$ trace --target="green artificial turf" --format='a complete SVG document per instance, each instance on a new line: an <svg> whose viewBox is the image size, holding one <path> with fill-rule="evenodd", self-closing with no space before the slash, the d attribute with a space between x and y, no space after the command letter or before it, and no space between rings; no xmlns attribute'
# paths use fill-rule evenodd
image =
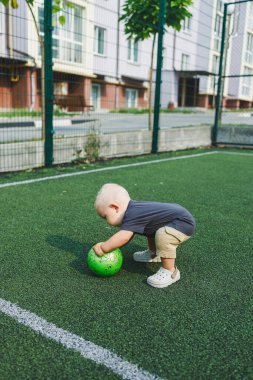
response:
<svg viewBox="0 0 253 380"><path fill-rule="evenodd" d="M252 175L253 155L211 155L123 169L0 189L1 238L0 265L0 297L31 311L62 328L115 352L119 356L165 379L253 379L252 320L252 198L253 179ZM136 237L123 249L124 263L120 274L110 278L97 278L90 274L85 265L86 254L91 245L107 238L116 231L97 216L93 208L94 199L101 185L107 182L116 182L126 187L133 199L180 203L190 210L195 217L197 224L196 234L178 250L177 264L181 272L181 281L165 289L150 288L146 283L146 278L158 269L160 265L135 263L132 259L133 252L146 247L144 237ZM0 326L4 334L0 349L1 362L0 377L4 379L18 378L35 379L43 378L56 379L62 369L62 379L113 379L118 377L103 366L98 366L74 353L18 324L0 313Z"/></svg>
<svg viewBox="0 0 253 380"><path fill-rule="evenodd" d="M207 149L203 149L199 149L178 151L176 152L169 152L153 154L149 154L132 157L128 157L108 159L97 161L99 162L89 163L84 160L80 163L74 162L71 164L65 164L48 167L29 169L25 171L14 172L0 173L0 183L7 183L17 181L29 180L39 178L51 176L59 175L67 173L73 173L102 168L114 166L123 165L131 163L139 163L147 161L157 160L167 158L178 156L182 156L189 155L206 152L209 150Z"/></svg>
<svg viewBox="0 0 253 380"><path fill-rule="evenodd" d="M16 379L20 380L31 379L72 379L81 380L85 379L94 380L98 380L98 372L101 379L106 378L114 380L122 379L104 366L98 365L93 362L80 357L79 353L69 350L50 340L45 339L30 329L16 323L6 316L0 315L1 342L0 353L1 357L0 376L1 380L10 379Z"/></svg>

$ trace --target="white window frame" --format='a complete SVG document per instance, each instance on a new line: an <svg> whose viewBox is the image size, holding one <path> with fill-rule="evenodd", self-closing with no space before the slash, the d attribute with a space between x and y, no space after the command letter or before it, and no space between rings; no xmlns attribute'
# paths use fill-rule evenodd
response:
<svg viewBox="0 0 253 380"><path fill-rule="evenodd" d="M127 44L127 58L128 62L134 63L137 64L139 63L139 42L134 42L134 40L132 39L128 39Z"/></svg>
<svg viewBox="0 0 253 380"><path fill-rule="evenodd" d="M249 8L248 17L248 21L247 25L248 29L253 30L253 3L251 2L248 4Z"/></svg>
<svg viewBox="0 0 253 380"><path fill-rule="evenodd" d="M252 75L252 77L242 77L242 91L241 89L242 96L249 98L252 96L252 84L253 73L253 69L246 66L244 68L243 75L248 75L248 74Z"/></svg>
<svg viewBox="0 0 253 380"><path fill-rule="evenodd" d="M137 108L138 106L138 91L137 89L127 88L126 89L126 97L125 95L126 101L126 108ZM132 94L134 93L135 95L135 103L133 107L132 104L128 105L128 98L127 93Z"/></svg>
<svg viewBox="0 0 253 380"><path fill-rule="evenodd" d="M95 25L94 28L94 53L101 56L105 56L106 54L106 32L107 32L105 28L98 26L100 25ZM103 32L103 39L102 41L99 39L100 33L101 32ZM100 50L100 43L102 42L102 52L98 50Z"/></svg>
<svg viewBox="0 0 253 380"><path fill-rule="evenodd" d="M192 17L188 17L184 19L182 23L182 30L187 32L191 31L192 27L192 21L191 23Z"/></svg>
<svg viewBox="0 0 253 380"><path fill-rule="evenodd" d="M182 53L181 58L181 70L184 71L185 71L189 70L190 62L190 56L188 54Z"/></svg>
<svg viewBox="0 0 253 380"><path fill-rule="evenodd" d="M217 12L215 18L214 36L214 49L216 52L220 52L221 45L222 31L223 15L221 12Z"/></svg>
<svg viewBox="0 0 253 380"><path fill-rule="evenodd" d="M59 95L67 95L68 93L68 82L54 82L54 94Z"/></svg>
<svg viewBox="0 0 253 380"><path fill-rule="evenodd" d="M97 110L101 108L101 85L97 83L92 83L91 88L91 100L90 98L91 103L94 107L95 110ZM93 103L92 90L92 89L94 87L98 88L98 103L96 109L95 106Z"/></svg>
<svg viewBox="0 0 253 380"><path fill-rule="evenodd" d="M217 0L217 4L216 7L217 11L221 12L222 13L223 13L224 7L224 2L221 0Z"/></svg>
<svg viewBox="0 0 253 380"><path fill-rule="evenodd" d="M245 62L250 65L253 65L253 33L249 33L248 31L247 36L246 48L245 55Z"/></svg>
<svg viewBox="0 0 253 380"><path fill-rule="evenodd" d="M5 28L5 15L4 10L5 10L4 6L0 3L0 33L3 34L4 34Z"/></svg>
<svg viewBox="0 0 253 380"><path fill-rule="evenodd" d="M219 65L220 57L217 55L213 55L212 62L212 73L214 74L218 74L219 70ZM213 92L215 89L215 93L217 93L217 88L215 88L216 80L217 76L213 75L212 75L210 79L210 86Z"/></svg>
<svg viewBox="0 0 253 380"><path fill-rule="evenodd" d="M53 22L54 26L53 33L53 59L62 62L80 65L80 64L84 64L85 60L83 51L84 45L84 8L74 3L74 7L66 7L64 15L66 18L66 22L64 26L58 25L57 17L57 13L53 15ZM42 27L40 12L44 12L42 4L39 4L38 9L38 22L41 36L44 36L44 31ZM78 27L81 29L78 31L74 30ZM39 48L39 56L41 56L40 46ZM81 13L78 16L77 11Z"/></svg>

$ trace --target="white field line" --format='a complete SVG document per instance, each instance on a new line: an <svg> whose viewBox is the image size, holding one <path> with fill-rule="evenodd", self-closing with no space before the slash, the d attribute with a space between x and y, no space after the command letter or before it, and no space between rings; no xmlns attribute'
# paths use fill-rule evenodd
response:
<svg viewBox="0 0 253 380"><path fill-rule="evenodd" d="M247 156L252 156L253 158L253 153L248 153L232 152L226 152L222 151L224 152L216 152L220 154L230 155L234 155Z"/></svg>
<svg viewBox="0 0 253 380"><path fill-rule="evenodd" d="M67 331L60 328L53 324L46 321L35 314L21 308L17 305L0 298L0 311L6 315L12 318L21 324L26 326L42 336L61 344L67 348L79 352L80 355L85 358L93 361L98 364L103 365L122 377L123 379L134 380L164 380L151 374L135 365L122 359L112 352L108 350Z"/></svg>
<svg viewBox="0 0 253 380"><path fill-rule="evenodd" d="M220 152L214 151L210 152L208 152L196 154L173 157L155 160L141 162L137 163L127 164L115 166L96 169L71 173L57 175L48 177L44 177L35 179L20 181L9 183L0 184L0 188L10 187L15 186L34 183L38 182L54 180L63 178L76 176L80 175L84 175L88 174L120 169L125 168L133 167L142 166L150 164L155 164L163 162L177 160L182 159L186 159L204 156L218 153Z"/></svg>

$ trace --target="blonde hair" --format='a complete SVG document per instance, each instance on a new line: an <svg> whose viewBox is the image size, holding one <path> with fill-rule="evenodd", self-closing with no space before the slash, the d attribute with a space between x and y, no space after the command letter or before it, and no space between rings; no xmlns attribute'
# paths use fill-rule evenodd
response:
<svg viewBox="0 0 253 380"><path fill-rule="evenodd" d="M119 203L125 202L130 200L130 198L129 194L125 188L120 185L113 183L107 183L102 186L97 195L96 198L94 205L95 209L97 210L107 206L114 202Z"/></svg>

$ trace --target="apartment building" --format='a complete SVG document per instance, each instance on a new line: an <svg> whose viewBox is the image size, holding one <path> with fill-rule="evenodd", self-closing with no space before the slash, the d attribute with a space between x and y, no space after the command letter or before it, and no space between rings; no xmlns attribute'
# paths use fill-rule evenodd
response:
<svg viewBox="0 0 253 380"><path fill-rule="evenodd" d="M212 72L209 67L211 46L212 14L214 6L212 3L205 3L204 9L202 0L196 0L189 10L193 16L183 21L180 33L169 28L165 34L164 43L165 50L164 55L162 94L162 107L208 107L206 100L207 95L206 93L207 81Z"/></svg>
<svg viewBox="0 0 253 380"><path fill-rule="evenodd" d="M162 107L170 106L174 107L181 106L210 108L215 106L215 98L217 91L217 86L220 56L224 3L220 0L209 2L202 0L196 0L190 10L192 14L191 18L183 22L181 31L179 32L169 30L165 37L165 59L163 69ZM223 90L224 98L224 106L233 108L246 107L252 106L253 95L251 86L253 73L253 3L249 1L248 3L239 4L230 9L227 17L226 38L224 57L224 70L223 75L228 77L224 80ZM242 77L246 74L251 76Z"/></svg>
<svg viewBox="0 0 253 380"><path fill-rule="evenodd" d="M64 27L58 23L58 15L54 13L53 49L54 91L56 104L71 111L82 110L92 104L96 110L102 110L120 108L147 108L147 97L152 41L148 40L136 43L132 40L128 40L124 32L124 24L118 21L122 10L123 0L72 0L74 7L68 7L63 11L66 19ZM204 0L195 0L190 9L192 17L184 21L180 33L168 28L164 37L164 52L161 95L161 107L214 107L217 88L217 76L219 64L223 11L223 2L219 0L208 2ZM42 63L41 48L32 16L24 2L20 2L20 6L17 10L7 9L0 4L0 108L24 108L37 109L41 108L41 69ZM225 52L225 75L233 75L224 81L224 103L229 107L248 107L252 105L253 96L251 83L253 72L253 3L249 2L237 5L227 21L228 36ZM39 34L43 38L43 0L36 0L33 11L38 24Z"/></svg>
<svg viewBox="0 0 253 380"><path fill-rule="evenodd" d="M42 58L41 54L42 50L33 16L24 1L19 3L19 7L16 11L0 4L0 26L1 30L0 39L0 108L18 108L41 109L41 91L42 85L41 76ZM91 80L94 76L93 71L93 4L82 0L73 0L74 7L67 7L63 12L65 19L65 25L61 26L57 20L59 15L53 14L53 50L54 94L61 100L66 101L66 96L70 96L71 103L65 107L71 110L83 110L85 105L90 103L91 89ZM43 0L37 0L32 8L40 36L44 38L43 19Z"/></svg>
<svg viewBox="0 0 253 380"><path fill-rule="evenodd" d="M25 93L29 99L31 95L30 75L29 74L30 70L27 65L31 58L28 54L27 37L27 23L23 23L23 21L27 16L27 11L26 7L22 7L16 10L15 13L10 9L6 10L2 4L0 4L0 108L6 108L27 107L27 101ZM26 77L26 81L22 79Z"/></svg>
<svg viewBox="0 0 253 380"><path fill-rule="evenodd" d="M108 1L102 0L94 0L94 63L93 70L96 77L92 82L92 101L96 108L143 108L147 106L147 96L148 80L150 61L151 41L147 41L135 43L133 40L128 40L124 32L124 25L118 21L122 11L123 0L112 0Z"/></svg>
<svg viewBox="0 0 253 380"><path fill-rule="evenodd" d="M228 69L229 74L235 76L227 80L226 102L228 107L238 108L243 107L245 108L253 106L253 88L252 84L253 78L253 2L251 1L245 4L239 4L235 10L235 16L237 19L236 29L234 35L231 36L232 41L231 46L231 57ZM239 73L240 77L237 76Z"/></svg>

